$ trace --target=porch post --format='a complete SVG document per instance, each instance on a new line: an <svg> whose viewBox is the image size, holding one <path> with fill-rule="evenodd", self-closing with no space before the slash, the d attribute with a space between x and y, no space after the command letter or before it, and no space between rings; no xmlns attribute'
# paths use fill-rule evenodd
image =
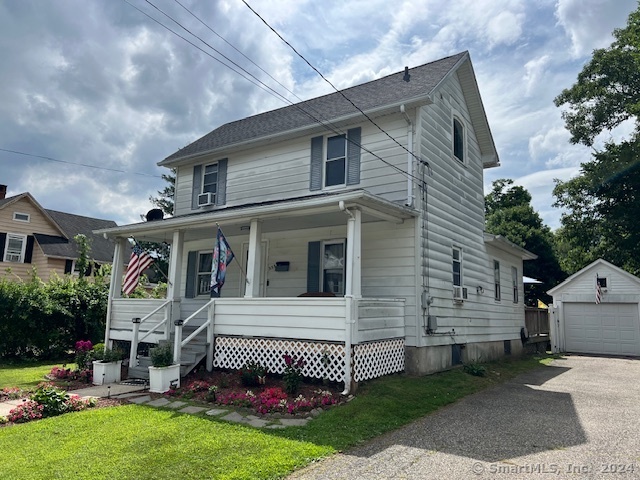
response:
<svg viewBox="0 0 640 480"><path fill-rule="evenodd" d="M361 290L361 211L357 209L350 209L347 227L347 253L346 276L345 295L350 295L357 300L362 297Z"/></svg>
<svg viewBox="0 0 640 480"><path fill-rule="evenodd" d="M257 219L252 219L250 226L250 236L248 252L247 277L248 282L245 289L245 298L259 297L260 293L260 285L261 273L260 269L262 260L261 257L261 221Z"/></svg>
<svg viewBox="0 0 640 480"><path fill-rule="evenodd" d="M171 316L170 321L175 321L181 317L180 308L180 287L182 283L182 263L184 239L184 231L178 230L173 233L173 238L170 250L169 269L168 276L167 299L172 301L171 308Z"/></svg>
<svg viewBox="0 0 640 480"><path fill-rule="evenodd" d="M114 299L121 298L122 283L124 267L123 262L123 252L125 239L121 237L116 237L112 267L106 317L105 339L104 342L107 347L112 348L112 342L110 338L110 334L112 310L112 304Z"/></svg>

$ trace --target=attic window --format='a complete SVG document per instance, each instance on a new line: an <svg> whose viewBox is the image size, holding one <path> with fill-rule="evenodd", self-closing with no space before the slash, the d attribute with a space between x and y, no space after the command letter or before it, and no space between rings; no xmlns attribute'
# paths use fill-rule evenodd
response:
<svg viewBox="0 0 640 480"><path fill-rule="evenodd" d="M453 118L453 149L454 157L461 162L464 162L464 128L461 122L457 118Z"/></svg>
<svg viewBox="0 0 640 480"><path fill-rule="evenodd" d="M30 215L28 214L16 212L14 212L13 216L13 220L15 221L26 222L30 222Z"/></svg>
<svg viewBox="0 0 640 480"><path fill-rule="evenodd" d="M602 289L606 289L607 287L607 278L605 277L598 277L597 279L597 283Z"/></svg>

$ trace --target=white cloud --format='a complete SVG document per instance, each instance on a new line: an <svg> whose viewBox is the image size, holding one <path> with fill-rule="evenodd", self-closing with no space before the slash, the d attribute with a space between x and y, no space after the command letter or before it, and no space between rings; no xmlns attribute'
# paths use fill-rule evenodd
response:
<svg viewBox="0 0 640 480"><path fill-rule="evenodd" d="M607 47L613 40L611 33L614 28L621 28L625 26L629 12L637 8L637 2L633 0L557 0L556 16L558 21L572 41L572 52L575 57L587 55L594 49Z"/></svg>

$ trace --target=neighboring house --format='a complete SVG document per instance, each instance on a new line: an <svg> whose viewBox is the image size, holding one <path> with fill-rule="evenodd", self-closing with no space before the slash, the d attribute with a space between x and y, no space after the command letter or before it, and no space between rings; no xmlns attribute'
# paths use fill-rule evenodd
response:
<svg viewBox="0 0 640 480"><path fill-rule="evenodd" d="M553 352L564 352L640 356L640 278L633 275L602 259L598 259L550 290L548 294L553 296L553 303L551 327L551 343Z"/></svg>
<svg viewBox="0 0 640 480"><path fill-rule="evenodd" d="M536 256L502 238L484 233L483 169L500 165L467 51L462 53L344 90L343 94L373 119L383 132L340 94L334 93L223 125L159 163L177 171L174 217L100 231L124 246L127 237L172 244L167 302L120 299L120 283L112 283L106 341L132 339L132 316L142 320L135 328L151 343L167 337L176 319L209 331L208 367L238 368L251 359L264 364L273 372L282 372L284 351L305 356L305 374L349 383L397 371L421 374L441 370L463 361L487 360L521 350L521 330L524 325L523 261ZM242 268L230 263L221 298L209 299L210 261L219 223ZM121 270L124 257L117 248L115 266Z"/></svg>
<svg viewBox="0 0 640 480"><path fill-rule="evenodd" d="M75 271L79 252L73 236L83 233L90 241L90 257L92 261L91 270L95 264L112 263L115 242L100 235L94 235L93 230L116 227L115 222L76 215L45 209L28 192L6 198L6 185L0 185L0 273L4 278L28 280L34 267L42 280L47 281L55 274L61 276ZM10 274L5 273L10 268ZM90 276L92 271L87 272Z"/></svg>

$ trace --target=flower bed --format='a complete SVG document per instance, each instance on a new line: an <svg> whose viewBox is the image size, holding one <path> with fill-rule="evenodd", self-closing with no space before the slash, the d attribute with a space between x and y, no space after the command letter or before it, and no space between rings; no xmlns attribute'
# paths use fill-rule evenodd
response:
<svg viewBox="0 0 640 480"><path fill-rule="evenodd" d="M299 386L296 394L286 394L286 383L281 376L266 376L265 385L256 385L248 389L244 384L242 372L234 372L213 371L192 374L183 381L183 388L166 391L165 396L194 400L198 402L232 406L252 409L257 413L263 415L273 414L286 415L296 415L305 414L317 408L326 408L337 404L342 401L337 384L323 385L302 382Z"/></svg>
<svg viewBox="0 0 640 480"><path fill-rule="evenodd" d="M36 390L29 396L29 400L23 402L22 404L11 410L6 418L0 416L0 424L13 423L23 423L47 417L56 416L64 413L83 410L96 405L95 399L86 400L81 398L77 395L72 395L48 382L43 382L37 386ZM16 394L23 392L18 389L5 388L1 391L7 394L7 399Z"/></svg>

